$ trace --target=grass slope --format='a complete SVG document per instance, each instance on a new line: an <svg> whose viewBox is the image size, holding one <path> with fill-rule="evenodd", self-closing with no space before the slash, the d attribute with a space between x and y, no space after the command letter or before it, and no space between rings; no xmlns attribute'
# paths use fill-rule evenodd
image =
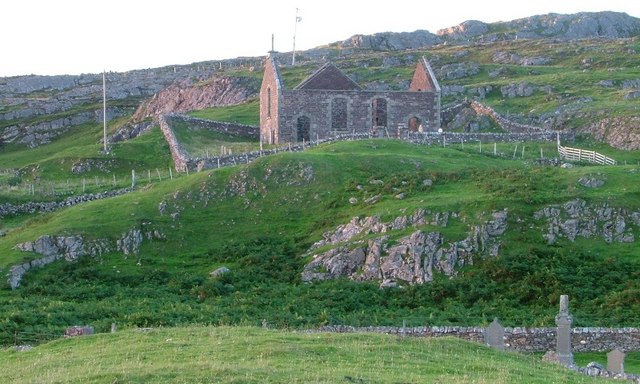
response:
<svg viewBox="0 0 640 384"><path fill-rule="evenodd" d="M151 229L165 233L166 240L145 241L138 255L107 254L97 259L85 258L75 263L60 262L27 273L19 290L0 289L0 344L46 341L71 324L93 324L99 332L107 331L113 321L122 326L143 326L201 324L259 324L263 319L279 327L304 327L328 324L371 325L486 324L497 315L507 326L552 325L559 294L570 294L576 326L634 326L639 320L638 244L606 243L601 239L566 241L548 247L541 235L542 228L525 218L544 206L578 198L633 210L640 209L640 193L635 166L556 168L532 166L528 161L512 160L511 149L505 147L505 158L479 152L475 147L447 148L411 145L391 140L367 140L324 145L301 153L280 153L247 165L198 173L176 179L154 182L127 196L93 202L13 222L11 230L0 240L0 266L3 272L11 265L33 256L13 249L16 243L31 241L44 234L79 234L89 238L117 238L132 228ZM359 283L341 280L302 285L299 275L306 260L301 255L322 233L357 216L379 215L386 221L421 208L460 213L444 230L426 226L424 230L442 230L447 242L465 238L470 224L482 222L492 210L508 209L510 220L501 255L496 258L477 258L454 279L437 276L433 284L381 291L376 283ZM583 188L576 182L582 175L606 174L607 184L597 189ZM233 271L219 279L208 278L209 271L224 265ZM380 202L368 205L364 200L380 195ZM535 143L527 143L532 153L540 153ZM422 184L426 177L434 181L430 188ZM348 202L353 196L359 201L355 205ZM403 200L394 197L404 192Z"/></svg>
<svg viewBox="0 0 640 384"><path fill-rule="evenodd" d="M593 383L606 381L586 377L550 364L541 362L539 358L512 353L502 353L480 345L455 339L419 339L370 334L310 334L242 327L190 327L155 329L145 333L135 330L56 341L41 345L28 352L16 352L9 349L0 351L0 368L6 381L16 383L39 382L90 383L118 382L137 383L153 382L174 383L340 383L405 383L422 382L445 383Z"/></svg>

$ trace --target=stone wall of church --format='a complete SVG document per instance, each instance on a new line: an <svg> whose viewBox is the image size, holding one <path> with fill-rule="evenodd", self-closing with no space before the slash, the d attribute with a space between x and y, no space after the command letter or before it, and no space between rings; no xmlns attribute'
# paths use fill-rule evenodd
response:
<svg viewBox="0 0 640 384"><path fill-rule="evenodd" d="M278 119L280 96L281 89L279 87L277 76L277 71L273 66L273 61L267 60L265 63L266 66L260 92L260 135L264 143L278 143Z"/></svg>
<svg viewBox="0 0 640 384"><path fill-rule="evenodd" d="M311 140L330 138L337 134L350 132L363 133L371 133L373 126L373 99L385 99L387 104L387 119L386 126L390 136L395 136L398 132L398 127L401 127L400 135L406 132L410 118L417 116L425 131L436 131L439 127L439 105L437 94L433 92L396 92L360 91L304 90L283 90L280 102L279 116L280 142L298 142L298 119L303 116L309 117L310 121L309 136ZM332 99L343 98L347 100L347 108L346 127L332 127Z"/></svg>

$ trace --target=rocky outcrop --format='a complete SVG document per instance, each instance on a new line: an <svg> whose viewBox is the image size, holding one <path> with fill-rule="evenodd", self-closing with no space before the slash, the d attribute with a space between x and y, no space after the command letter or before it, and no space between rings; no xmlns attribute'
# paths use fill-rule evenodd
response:
<svg viewBox="0 0 640 384"><path fill-rule="evenodd" d="M633 226L640 228L640 212L630 212L625 209L612 207L605 203L600 205L590 206L584 200L576 199L561 205L551 205L534 213L534 219L543 221L547 225L543 235L548 244L555 244L561 237L573 242L579 237L588 238L594 238L599 237L608 243L617 242L629 243L635 241Z"/></svg>
<svg viewBox="0 0 640 384"><path fill-rule="evenodd" d="M475 37L480 36L489 32L489 24L480 21L474 20L469 20L461 23L461 24L447 28L438 30L436 33L436 35L446 38L456 40L461 40L470 39Z"/></svg>
<svg viewBox="0 0 640 384"><path fill-rule="evenodd" d="M16 249L27 252L32 252L43 256L42 257L10 267L8 277L8 282L12 290L19 286L24 274L31 269L41 267L63 258L68 261L74 261L81 257L88 256L97 256L107 252L110 252L113 248L109 241L103 239L88 241L82 237L77 235L73 236L55 236L45 235L32 242L23 243L16 245Z"/></svg>
<svg viewBox="0 0 640 384"><path fill-rule="evenodd" d="M591 134L596 140L603 141L618 149L629 150L636 150L640 149L640 117L636 116L630 116L626 117L614 117L602 119L579 129L579 132Z"/></svg>
<svg viewBox="0 0 640 384"><path fill-rule="evenodd" d="M249 98L256 95L259 85L258 81L250 78L216 76L206 81L196 82L190 79L177 82L157 93L138 108L133 117L133 121L141 121L148 118L156 118L161 115L176 113L182 113L217 106L235 105L244 102Z"/></svg>
<svg viewBox="0 0 640 384"><path fill-rule="evenodd" d="M355 35L346 40L334 44L343 49L350 48L389 51L398 50L413 49L432 46L442 42L441 38L425 30L418 30L413 32L392 33L392 32L377 33L373 35Z"/></svg>
<svg viewBox="0 0 640 384"><path fill-rule="evenodd" d="M442 234L434 231L429 232L418 228L428 225L446 227L450 218L458 217L456 213L445 212L433 213L420 209L410 216L401 216L390 222L382 222L378 216L362 218L354 217L350 222L324 234L323 239L312 246L309 253L331 245L329 250L314 254L311 262L306 265L302 274L302 280L307 282L345 277L357 281L380 281L382 287L391 287L401 284L420 284L432 282L435 272L454 277L460 267L473 263L473 257L482 254L498 255L500 243L498 239L507 229L507 211L492 212L492 219L482 224L471 227L467 237L463 241L447 242ZM415 226L415 231L409 235L392 242L392 232L406 229ZM363 237L372 234L385 234L365 241Z"/></svg>
<svg viewBox="0 0 640 384"><path fill-rule="evenodd" d="M440 78L450 80L463 78L473 76L479 73L480 69L478 63L468 62L463 62L465 63L449 64L445 65L440 68L439 75Z"/></svg>
<svg viewBox="0 0 640 384"><path fill-rule="evenodd" d="M132 228L115 241L107 239L100 239L90 240L80 235L64 236L43 235L34 241L17 244L14 249L26 252L30 252L43 256L11 267L6 277L11 289L15 289L19 286L24 274L32 268L38 268L52 263L61 259L72 262L86 256L96 257L111 252L118 251L126 255L137 254L144 239L150 240L165 240L164 234L157 230L149 228L150 223L143 223L143 229L137 228Z"/></svg>
<svg viewBox="0 0 640 384"><path fill-rule="evenodd" d="M613 12L583 12L574 14L553 14L539 15L510 21L487 24L477 21L467 21L457 26L440 30L436 34L447 42L483 41L488 42L514 39L518 38L537 39L545 38L568 39L577 39L603 37L611 39L632 37L640 34L640 20L625 13Z"/></svg>
<svg viewBox="0 0 640 384"><path fill-rule="evenodd" d="M517 38L538 39L551 38L565 40L591 38L626 38L640 35L640 19L618 12L584 12L573 14L553 14L539 15L505 22L487 23L475 20L466 21L458 25L439 30L434 34L424 30L418 30L413 32L397 33L388 32L371 35L355 35L345 41L333 43L341 48L353 48L377 50L400 50L422 48L426 48L443 43L464 44L477 41L484 42L492 42L519 39ZM523 65L545 65L532 62Z"/></svg>

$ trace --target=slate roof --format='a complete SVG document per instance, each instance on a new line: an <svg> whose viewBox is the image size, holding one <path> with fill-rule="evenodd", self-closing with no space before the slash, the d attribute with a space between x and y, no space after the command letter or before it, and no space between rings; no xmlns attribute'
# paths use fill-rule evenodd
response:
<svg viewBox="0 0 640 384"><path fill-rule="evenodd" d="M334 65L330 63L328 62L293 89L302 90L361 90L362 88Z"/></svg>

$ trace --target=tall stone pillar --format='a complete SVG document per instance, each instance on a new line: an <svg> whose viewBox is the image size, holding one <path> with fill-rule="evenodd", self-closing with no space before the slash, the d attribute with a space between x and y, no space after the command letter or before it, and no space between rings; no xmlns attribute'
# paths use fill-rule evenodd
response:
<svg viewBox="0 0 640 384"><path fill-rule="evenodd" d="M568 295L561 295L560 300L560 310L558 315L556 316L555 321L557 326L556 345L556 352L560 363L566 366L570 366L574 365L573 356L571 348L571 331L572 317L569 313L568 304Z"/></svg>

